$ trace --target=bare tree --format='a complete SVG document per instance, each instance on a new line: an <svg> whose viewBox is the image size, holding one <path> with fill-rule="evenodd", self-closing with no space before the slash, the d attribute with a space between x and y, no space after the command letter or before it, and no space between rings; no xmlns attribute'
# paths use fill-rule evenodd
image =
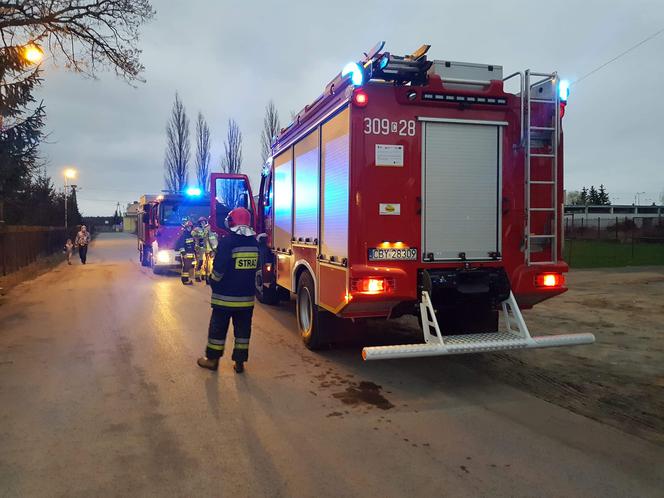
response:
<svg viewBox="0 0 664 498"><path fill-rule="evenodd" d="M201 112L198 113L196 128L196 172L198 184L201 189L206 192L209 190L210 156L210 131L207 123Z"/></svg>
<svg viewBox="0 0 664 498"><path fill-rule="evenodd" d="M236 121L232 119L229 119L226 139L224 143L224 154L221 160L221 168L224 173L236 174L240 173L242 162L242 134ZM217 186L217 193L218 201L225 205L230 209L240 206L246 207L248 202L244 197L244 182L237 180L225 181L220 185Z"/></svg>
<svg viewBox="0 0 664 498"><path fill-rule="evenodd" d="M129 81L137 80L144 67L140 62L141 51L137 48L139 37L139 27L153 18L155 12L148 0L18 0L0 1L0 35L5 46L21 46L31 43L46 46L55 60L64 59L66 67L94 77L101 67L110 67L118 75Z"/></svg>
<svg viewBox="0 0 664 498"><path fill-rule="evenodd" d="M261 134L261 155L263 163L265 163L267 159L271 154L271 145L273 140L278 133L280 128L280 121L278 112L272 100L270 100L265 109L265 113L262 133Z"/></svg>
<svg viewBox="0 0 664 498"><path fill-rule="evenodd" d="M242 162L242 134L236 121L229 118L227 134L227 137L224 143L224 154L221 160L221 166L223 172L230 173L240 173Z"/></svg>
<svg viewBox="0 0 664 498"><path fill-rule="evenodd" d="M167 140L166 152L164 161L166 188L171 191L180 192L186 187L188 179L188 168L190 157L189 126L189 120L186 114L186 111L177 93L176 93L171 115L166 128Z"/></svg>

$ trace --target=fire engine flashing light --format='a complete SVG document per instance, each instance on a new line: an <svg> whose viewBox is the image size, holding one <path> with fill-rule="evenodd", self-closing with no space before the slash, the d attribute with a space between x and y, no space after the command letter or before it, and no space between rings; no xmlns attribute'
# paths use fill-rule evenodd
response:
<svg viewBox="0 0 664 498"><path fill-rule="evenodd" d="M161 194L157 196L156 200L158 201L162 201L164 199L164 195L161 195Z"/></svg>
<svg viewBox="0 0 664 498"><path fill-rule="evenodd" d="M354 104L358 107L366 107L368 103L368 95L364 92L359 90L355 92L353 96L353 100Z"/></svg>
<svg viewBox="0 0 664 498"><path fill-rule="evenodd" d="M364 72L358 63L354 62L349 62L344 68L342 72L342 76L344 77L350 74L351 83L355 86L361 86L364 81Z"/></svg>
<svg viewBox="0 0 664 498"><path fill-rule="evenodd" d="M564 283L564 276L559 273L545 273L537 275L536 280L536 285L539 287L552 288L557 287L561 287Z"/></svg>
<svg viewBox="0 0 664 498"><path fill-rule="evenodd" d="M189 187L191 188L187 188L185 192L187 196L192 197L196 197L201 195L201 189L197 187Z"/></svg>
<svg viewBox="0 0 664 498"><path fill-rule="evenodd" d="M570 85L569 81L565 80L561 80L559 83L559 94L560 100L565 103L568 99L570 91Z"/></svg>

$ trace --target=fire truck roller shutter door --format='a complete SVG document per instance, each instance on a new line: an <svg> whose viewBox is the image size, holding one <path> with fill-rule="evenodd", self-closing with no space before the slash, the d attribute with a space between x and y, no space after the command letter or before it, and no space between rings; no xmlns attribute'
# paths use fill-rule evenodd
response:
<svg viewBox="0 0 664 498"><path fill-rule="evenodd" d="M294 237L299 242L311 243L318 238L319 204L319 133L317 128L294 145L295 203Z"/></svg>
<svg viewBox="0 0 664 498"><path fill-rule="evenodd" d="M289 148L274 158L274 236L273 247L278 250L277 265L277 284L291 291L291 278L292 256L288 253L292 248L291 244L293 233L293 178L292 167L293 147Z"/></svg>
<svg viewBox="0 0 664 498"><path fill-rule="evenodd" d="M322 126L321 180L321 253L328 259L333 256L338 262L348 257L349 182L350 180L349 111L347 108Z"/></svg>
<svg viewBox="0 0 664 498"><path fill-rule="evenodd" d="M335 312L347 304L346 297L348 293L347 269L337 264L348 258L349 194L350 188L350 147L349 134L350 128L349 109L347 108L322 125L321 133L321 175L320 254L330 262L334 257L334 265L320 264L318 287L320 291L318 304L324 308Z"/></svg>
<svg viewBox="0 0 664 498"><path fill-rule="evenodd" d="M501 183L500 156L500 123L490 122L486 124L455 122L424 121L423 171L424 189L423 250L425 256L433 254L433 260L491 260L490 253L500 252L500 208L499 204Z"/></svg>

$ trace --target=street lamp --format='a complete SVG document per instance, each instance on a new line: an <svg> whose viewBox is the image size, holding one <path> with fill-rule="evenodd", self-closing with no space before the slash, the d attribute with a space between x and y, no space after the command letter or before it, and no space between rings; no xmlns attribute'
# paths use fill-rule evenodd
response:
<svg viewBox="0 0 664 498"><path fill-rule="evenodd" d="M647 192L636 192L635 197L635 205L638 206L640 205L640 196L641 194L645 194Z"/></svg>
<svg viewBox="0 0 664 498"><path fill-rule="evenodd" d="M67 199L68 180L72 180L76 178L76 170L72 168L68 168L64 170L64 207L65 217L64 226L66 231L68 227Z"/></svg>
<svg viewBox="0 0 664 498"><path fill-rule="evenodd" d="M29 63L34 65L39 64L42 60L44 56L44 51L37 45L33 43L23 46L23 56L25 60Z"/></svg>

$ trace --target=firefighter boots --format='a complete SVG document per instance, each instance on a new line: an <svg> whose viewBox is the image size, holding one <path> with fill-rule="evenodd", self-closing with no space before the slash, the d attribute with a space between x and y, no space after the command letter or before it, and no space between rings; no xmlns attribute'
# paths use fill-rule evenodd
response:
<svg viewBox="0 0 664 498"><path fill-rule="evenodd" d="M233 365L234 372L239 374L244 372L244 362L242 361L235 361Z"/></svg>
<svg viewBox="0 0 664 498"><path fill-rule="evenodd" d="M209 359L206 357L202 357L197 360L197 363L199 367L215 371L218 369L219 361L218 359Z"/></svg>

